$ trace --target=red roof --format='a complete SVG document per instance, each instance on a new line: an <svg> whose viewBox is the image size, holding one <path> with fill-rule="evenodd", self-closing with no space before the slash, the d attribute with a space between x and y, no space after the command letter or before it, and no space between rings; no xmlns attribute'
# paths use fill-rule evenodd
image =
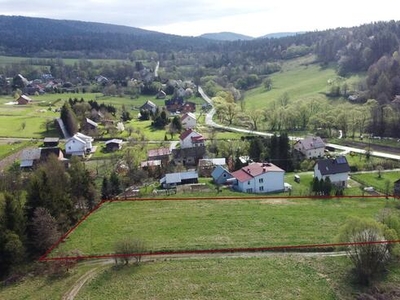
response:
<svg viewBox="0 0 400 300"><path fill-rule="evenodd" d="M188 129L180 135L180 140L183 140L193 132L193 131L192 129Z"/></svg>
<svg viewBox="0 0 400 300"><path fill-rule="evenodd" d="M247 166L244 167L237 171L232 173L232 174L238 181L242 182L247 181L264 173L269 172L283 172L285 171L271 163L252 163Z"/></svg>

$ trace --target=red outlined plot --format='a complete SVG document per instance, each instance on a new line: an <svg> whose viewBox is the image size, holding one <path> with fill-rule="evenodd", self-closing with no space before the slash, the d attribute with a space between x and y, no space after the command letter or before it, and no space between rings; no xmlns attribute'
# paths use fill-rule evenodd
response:
<svg viewBox="0 0 400 300"><path fill-rule="evenodd" d="M400 243L400 240L380 241L349 243L308 244L302 245L268 246L263 247L235 248L224 248L196 250L188 250L154 251L141 253L123 254L109 254L99 255L77 256L50 257L51 252L60 245L73 232L105 203L133 201L143 202L144 201L236 201L245 201L269 199L301 199L308 200L313 199L317 200L330 199L350 199L355 198L359 199L370 198L393 198L393 196L380 195L376 196L342 196L338 197L334 196L296 196L292 197L282 196L267 196L257 196L237 197L233 196L221 197L202 197L182 198L178 197L156 198L130 198L114 200L103 200L91 211L86 215L74 226L67 232L51 247L39 258L39 262L77 260L90 259L102 259L124 257L147 256L186 255L217 254L215 253L232 253L271 252L290 252L299 251L297 252L314 251L318 249L325 251L339 247L376 244L395 244Z"/></svg>

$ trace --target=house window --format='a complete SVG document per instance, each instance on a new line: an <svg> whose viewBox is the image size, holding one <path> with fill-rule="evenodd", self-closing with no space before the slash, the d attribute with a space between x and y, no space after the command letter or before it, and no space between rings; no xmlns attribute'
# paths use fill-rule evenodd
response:
<svg viewBox="0 0 400 300"><path fill-rule="evenodd" d="M262 186L260 186L259 189L259 191L264 191L264 187Z"/></svg>
<svg viewBox="0 0 400 300"><path fill-rule="evenodd" d="M225 179L227 176L227 174L224 173L223 176Z"/></svg>
<svg viewBox="0 0 400 300"><path fill-rule="evenodd" d="M259 183L263 183L263 178L260 178L259 181Z"/></svg>
<svg viewBox="0 0 400 300"><path fill-rule="evenodd" d="M250 181L248 181L248 185L250 185Z"/></svg>
<svg viewBox="0 0 400 300"><path fill-rule="evenodd" d="M246 193L252 193L253 189L252 191L252 188L248 188L250 189L246 189Z"/></svg>

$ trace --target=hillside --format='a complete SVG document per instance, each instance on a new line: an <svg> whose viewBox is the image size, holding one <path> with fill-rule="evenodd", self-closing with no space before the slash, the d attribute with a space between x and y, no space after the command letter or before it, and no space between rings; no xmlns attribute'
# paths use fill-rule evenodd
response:
<svg viewBox="0 0 400 300"><path fill-rule="evenodd" d="M125 58L127 54L136 49L145 49L149 51L156 51L162 49L178 51L193 47L202 49L214 41L199 38L176 36L131 27L89 22L60 20L14 16L0 16L0 55L18 56L55 57L59 56L75 58L104 58L108 57L117 58Z"/></svg>
<svg viewBox="0 0 400 300"><path fill-rule="evenodd" d="M229 32L221 32L219 33L210 33L202 34L200 37L214 40L225 41L247 40L251 40L255 38L248 36L240 34Z"/></svg>

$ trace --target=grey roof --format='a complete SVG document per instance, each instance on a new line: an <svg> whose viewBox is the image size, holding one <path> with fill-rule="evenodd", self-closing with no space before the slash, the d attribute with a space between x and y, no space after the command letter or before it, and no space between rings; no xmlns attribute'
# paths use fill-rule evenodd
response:
<svg viewBox="0 0 400 300"><path fill-rule="evenodd" d="M317 149L318 148L323 148L325 147L325 143L323 141L320 137L307 137L303 139L298 141L299 144L300 142L303 146L305 150Z"/></svg>
<svg viewBox="0 0 400 300"><path fill-rule="evenodd" d="M92 120L88 118L86 118L86 122L91 125L95 127L98 127L98 124Z"/></svg>
<svg viewBox="0 0 400 300"><path fill-rule="evenodd" d="M33 149L27 149L23 150L23 151L20 158L22 160L20 161L33 160L39 160L41 156L41 150L40 148L37 148Z"/></svg>
<svg viewBox="0 0 400 300"><path fill-rule="evenodd" d="M118 144L122 144L123 140L119 139L111 139L113 140L109 140L104 143L107 145L113 143Z"/></svg>
<svg viewBox="0 0 400 300"><path fill-rule="evenodd" d="M215 167L212 173L211 174L212 178L217 179L224 173L226 173L230 174L229 171L220 165L217 165L216 169Z"/></svg>
<svg viewBox="0 0 400 300"><path fill-rule="evenodd" d="M317 167L323 176L341 173L346 173L350 172L350 167L345 156L340 156L334 159L322 159L317 162Z"/></svg>
<svg viewBox="0 0 400 300"><path fill-rule="evenodd" d="M170 173L165 175L165 177L160 180L160 183L166 182L164 183L168 184L179 183L183 180L193 179L198 178L198 173L194 171L187 171L189 172L174 173Z"/></svg>

